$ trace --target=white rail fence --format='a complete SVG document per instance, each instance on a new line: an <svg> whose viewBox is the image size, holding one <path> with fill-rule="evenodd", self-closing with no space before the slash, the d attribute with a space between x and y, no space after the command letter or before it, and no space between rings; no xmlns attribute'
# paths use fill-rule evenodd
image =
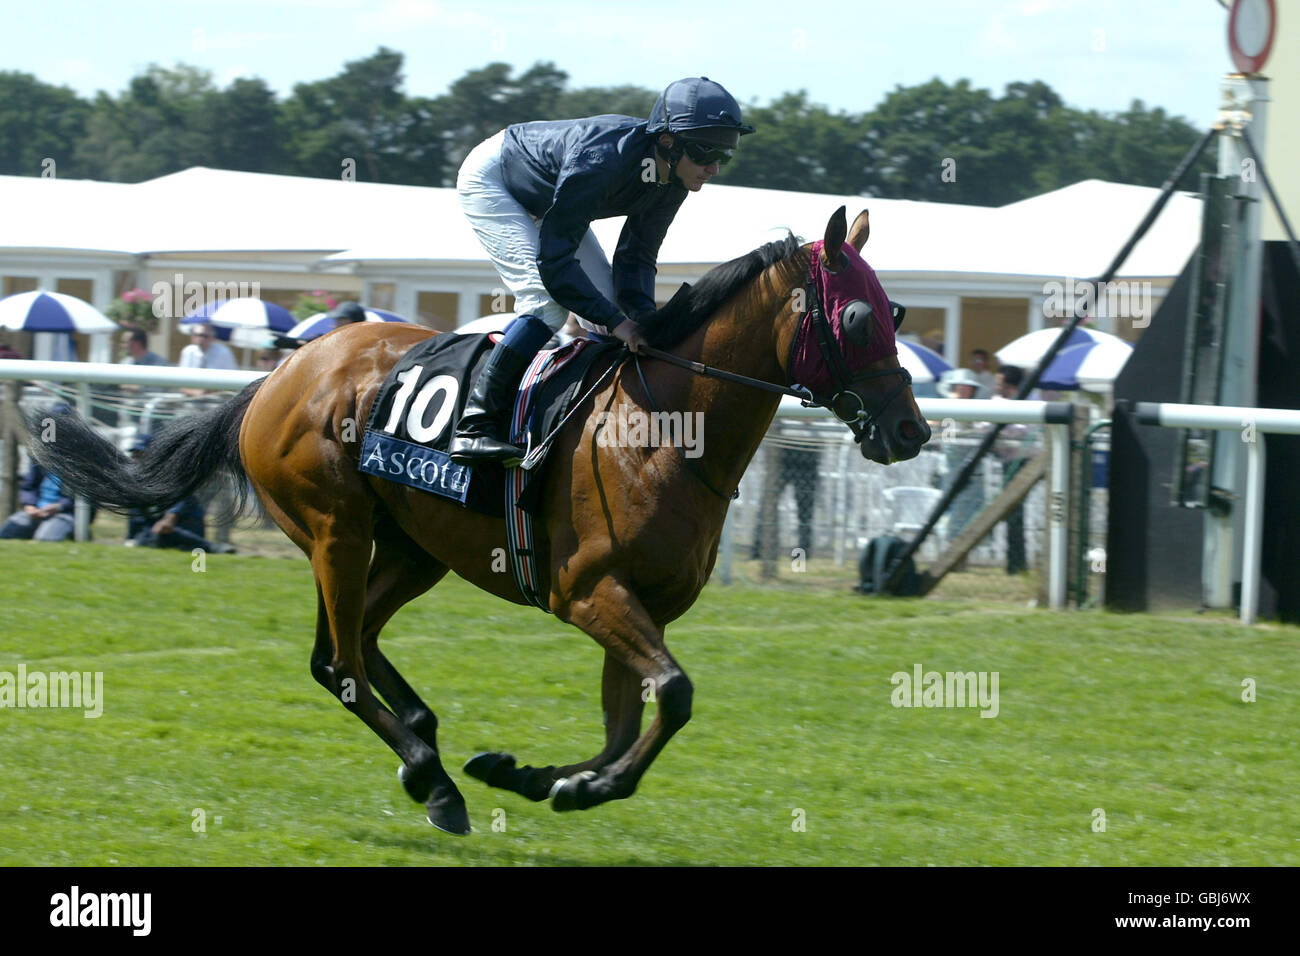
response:
<svg viewBox="0 0 1300 956"><path fill-rule="evenodd" d="M1215 430L1241 430L1247 449L1247 470L1243 538L1242 577L1240 619L1245 625L1253 624L1257 618L1261 575L1265 455L1264 434L1300 434L1300 410L1223 406L1207 406L1173 403L1136 403L1134 410L1137 421L1142 424L1175 428L1197 428Z"/></svg>
<svg viewBox="0 0 1300 956"><path fill-rule="evenodd" d="M803 407L796 399L784 399L762 447L740 484L740 498L732 504L719 551L718 575L723 584L732 580L734 555L750 542L750 558L761 557L758 525L772 519L773 480L779 497L779 520L785 525L806 524L799 498L810 494L808 484L789 474L771 475L773 469L816 468L815 511L827 517L795 536L783 533L782 540L840 565L856 559L869 538L885 534L906 535L918 529L965 458L980 443L989 422L1031 426L1042 434L1021 435L1024 457L1033 457L1044 438L1053 451L1049 482L1034 488L1023 507L1026 560L1029 567L1046 564L1048 601L1055 609L1066 606L1067 538L1064 508L1047 509L1044 494L1054 502L1066 502L1071 483L1069 422L1075 411L1071 404L1023 401L917 399L918 408L934 427L934 437L917 458L886 467L864 460L849 431L824 409ZM1004 478L996 457L989 455L917 556L930 559L985 502L992 501L1001 490ZM1011 543L1003 523L969 556L973 565L1002 563ZM1009 429L1006 444L1017 443Z"/></svg>

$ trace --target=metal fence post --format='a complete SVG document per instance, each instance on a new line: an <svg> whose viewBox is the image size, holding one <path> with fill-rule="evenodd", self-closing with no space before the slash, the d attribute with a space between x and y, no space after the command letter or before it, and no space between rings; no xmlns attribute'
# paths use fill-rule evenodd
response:
<svg viewBox="0 0 1300 956"><path fill-rule="evenodd" d="M90 503L83 496L77 496L74 500L74 535L77 542L89 541L90 533L89 529L91 513ZM76 401L78 414L84 419L88 419L91 413L90 392L90 384L84 381L77 384L77 397Z"/></svg>

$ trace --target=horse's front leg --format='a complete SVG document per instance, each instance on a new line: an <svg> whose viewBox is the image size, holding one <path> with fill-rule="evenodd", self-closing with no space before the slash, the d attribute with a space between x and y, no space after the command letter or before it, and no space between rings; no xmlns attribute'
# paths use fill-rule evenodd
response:
<svg viewBox="0 0 1300 956"><path fill-rule="evenodd" d="M625 665L615 654L607 649L602 678L602 703L605 720L606 743L604 749L596 756L586 761L561 767L516 766L514 757L508 754L491 752L477 755L466 764L465 771L470 775L492 786L512 791L535 801L547 800L557 782L577 774L600 770L624 754L639 736L645 698L642 680L638 673Z"/></svg>
<svg viewBox="0 0 1300 956"><path fill-rule="evenodd" d="M606 578L599 583L589 597L572 605L569 619L604 646L608 652L638 676L638 695L643 681L652 682L657 708L653 721L620 757L596 772L577 773L558 782L552 793L552 808L558 811L583 809L614 799L631 797L646 770L673 735L690 720L694 687L665 646L662 631L652 620L635 594L618 579Z"/></svg>
<svg viewBox="0 0 1300 956"><path fill-rule="evenodd" d="M634 676L624 684L625 692L634 693L639 705L642 686L653 686L657 709L653 721L618 758L596 769L585 769L567 776L557 772L551 795L553 809L560 811L587 808L610 800L630 797L647 769L674 733L690 719L693 693L692 684L664 645L662 629L655 624L635 594L618 578L604 577L590 591L588 596L570 603L565 616L603 646L610 657Z"/></svg>

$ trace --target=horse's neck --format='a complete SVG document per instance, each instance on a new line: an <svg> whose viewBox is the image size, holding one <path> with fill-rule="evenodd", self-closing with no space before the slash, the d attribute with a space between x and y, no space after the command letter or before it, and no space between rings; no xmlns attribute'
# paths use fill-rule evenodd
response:
<svg viewBox="0 0 1300 956"><path fill-rule="evenodd" d="M787 355L797 321L788 289L763 277L755 288L719 313L676 351L708 366L778 385L786 385L786 371L779 357ZM685 379L678 377L678 387L687 393L677 395L672 406L703 411L705 425L700 467L718 489L733 491L758 448L776 412L780 397L777 393L684 372Z"/></svg>

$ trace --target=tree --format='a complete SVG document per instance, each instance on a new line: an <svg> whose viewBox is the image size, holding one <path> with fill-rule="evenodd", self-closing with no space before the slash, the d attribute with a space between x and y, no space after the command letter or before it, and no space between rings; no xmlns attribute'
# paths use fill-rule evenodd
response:
<svg viewBox="0 0 1300 956"><path fill-rule="evenodd" d="M562 91L551 114L536 118L557 119L572 119L604 114L616 114L644 118L648 117L660 91L630 85L610 87L591 87Z"/></svg>
<svg viewBox="0 0 1300 956"><path fill-rule="evenodd" d="M225 169L270 173L281 171L285 163L285 148L281 120L281 107L272 91L261 78L249 79L236 79L225 91L210 91L205 97L204 123L209 153L204 165Z"/></svg>
<svg viewBox="0 0 1300 956"><path fill-rule="evenodd" d="M926 84L908 88L897 86L867 118L867 144L881 196L960 203L978 203L989 190L991 180L996 174L997 160L990 142L994 101L988 90L972 89L968 80L960 80L951 87L936 78Z"/></svg>
<svg viewBox="0 0 1300 956"><path fill-rule="evenodd" d="M510 124L611 113L647 117L660 91L631 85L567 89L568 75L549 62L538 62L517 76L509 64L495 63L464 73L441 97L408 97L403 91L403 54L380 46L372 56L346 63L334 78L298 84L282 103L260 78L237 79L224 90L216 89L210 73L189 66L149 67L116 96L100 92L91 103L27 74L0 71L0 173L39 175L46 157L57 161L57 174L132 182L198 166L334 178L349 172L366 181L451 186L463 157L477 144ZM1199 134L1188 122L1135 100L1127 110L1114 116L1071 109L1042 81L1009 83L999 98L963 79L950 85L937 78L919 86L894 88L874 110L861 114L834 112L811 101L804 90L784 94L768 104L746 106L746 120L758 127L718 178L723 184L999 206L1090 178L1159 186ZM1207 153L1194 172L1212 171L1215 159Z"/></svg>
<svg viewBox="0 0 1300 956"><path fill-rule="evenodd" d="M436 101L443 128L447 155L452 166L450 179L454 181L454 171L476 145L509 125L551 117L558 117L562 91L568 76L548 62L536 64L517 78L512 77L513 67L504 63L493 63L481 69L470 71L453 83L447 94Z"/></svg>
<svg viewBox="0 0 1300 956"><path fill-rule="evenodd" d="M96 96L83 140L77 150L78 159L87 167L98 170L98 177L112 181L137 182L197 165L211 165L211 131L206 106L214 92L210 73L182 64L171 70L152 64L145 73L132 79L126 91L114 98L102 92Z"/></svg>
<svg viewBox="0 0 1300 956"><path fill-rule="evenodd" d="M284 128L288 131L286 147L292 172L303 175L339 178L348 160L353 160L356 177L374 182L389 181L387 166L408 125L405 115L407 101L401 90L403 54L381 46L371 57L346 63L341 74L323 81L297 84L283 109Z"/></svg>
<svg viewBox="0 0 1300 956"><path fill-rule="evenodd" d="M40 176L48 166L45 159L54 159L54 175L73 177L85 175L74 151L75 144L83 137L91 107L69 88L45 84L32 75L18 72L0 72L0 175Z"/></svg>
<svg viewBox="0 0 1300 956"><path fill-rule="evenodd" d="M727 184L802 191L864 194L875 185L864 146L864 127L861 118L842 113L834 114L822 106L809 103L806 90L787 93L766 107L751 107L744 110L745 121L756 128L756 133L744 137L732 163L725 167L718 181Z"/></svg>

